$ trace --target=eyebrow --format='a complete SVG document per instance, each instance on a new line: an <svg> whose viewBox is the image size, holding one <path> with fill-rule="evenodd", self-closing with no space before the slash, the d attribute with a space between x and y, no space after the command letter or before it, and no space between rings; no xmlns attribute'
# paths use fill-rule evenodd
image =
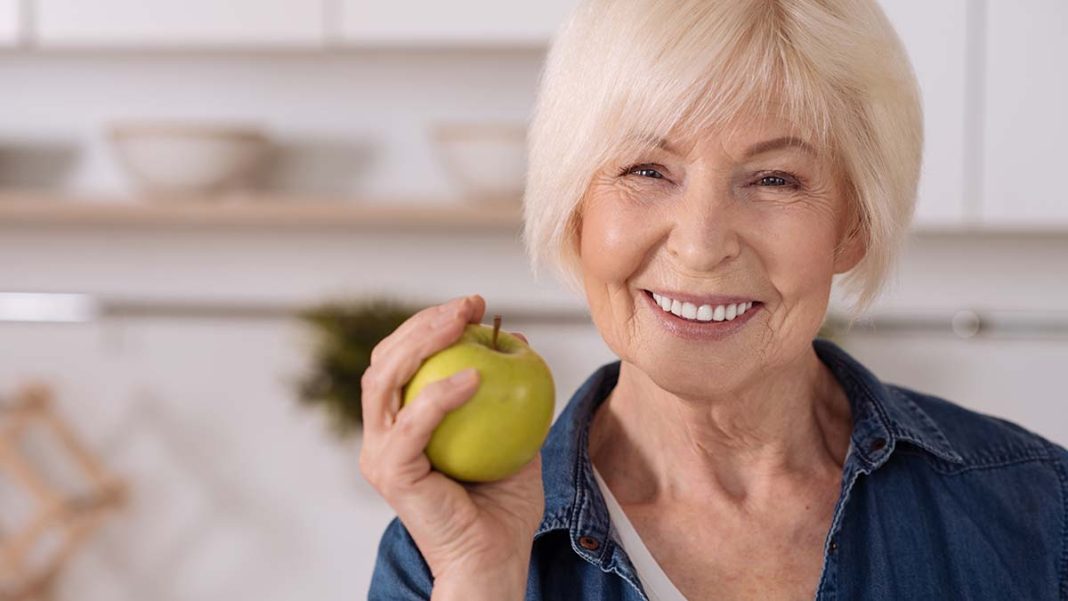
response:
<svg viewBox="0 0 1068 601"><path fill-rule="evenodd" d="M797 148L811 155L816 156L817 154L811 145L799 138L791 136L786 136L769 140L755 144L748 149L744 155L746 158L782 148L792 147Z"/></svg>
<svg viewBox="0 0 1068 601"><path fill-rule="evenodd" d="M813 156L817 156L816 152L812 146L802 139L792 136L783 136L754 144L744 153L743 158L749 158L753 156L782 148L795 147ZM680 155L680 152L665 139L659 139L657 142L657 147L673 154Z"/></svg>

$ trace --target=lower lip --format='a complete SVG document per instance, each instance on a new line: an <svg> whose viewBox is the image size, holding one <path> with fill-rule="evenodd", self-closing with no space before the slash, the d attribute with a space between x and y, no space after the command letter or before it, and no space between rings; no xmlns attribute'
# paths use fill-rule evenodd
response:
<svg viewBox="0 0 1068 601"><path fill-rule="evenodd" d="M741 315L730 321L718 321L701 322L684 319L664 310L653 298L649 292L643 290L639 293L644 297L659 322L670 332L678 337L690 340L710 341L721 340L741 330L763 307L762 303L755 302L751 308Z"/></svg>

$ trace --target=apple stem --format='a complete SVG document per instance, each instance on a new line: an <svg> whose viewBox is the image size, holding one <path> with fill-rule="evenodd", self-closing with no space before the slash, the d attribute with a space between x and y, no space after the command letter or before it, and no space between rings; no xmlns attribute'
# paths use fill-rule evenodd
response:
<svg viewBox="0 0 1068 601"><path fill-rule="evenodd" d="M498 314L494 316L494 326L492 342L493 350L498 351L497 344L498 333L501 326L502 319L501 315Z"/></svg>

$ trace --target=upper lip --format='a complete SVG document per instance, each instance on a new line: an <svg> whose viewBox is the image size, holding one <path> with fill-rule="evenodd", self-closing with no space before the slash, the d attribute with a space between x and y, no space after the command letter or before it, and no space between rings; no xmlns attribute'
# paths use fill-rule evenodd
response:
<svg viewBox="0 0 1068 601"><path fill-rule="evenodd" d="M695 295L682 292L661 290L650 290L646 289L646 291L678 301L691 303L696 306L707 305L717 306L718 305L728 305L742 303L751 301L755 302L759 302L752 297L746 296L718 295Z"/></svg>

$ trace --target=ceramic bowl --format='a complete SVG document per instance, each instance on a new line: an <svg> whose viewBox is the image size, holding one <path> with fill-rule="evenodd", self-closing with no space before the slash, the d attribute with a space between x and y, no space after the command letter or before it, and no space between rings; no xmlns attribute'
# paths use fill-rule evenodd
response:
<svg viewBox="0 0 1068 601"><path fill-rule="evenodd" d="M258 169L266 156L269 145L267 136L259 129L253 126L162 123L125 123L112 126L110 138L119 159L139 191L150 194L168 196L217 194L250 187Z"/></svg>
<svg viewBox="0 0 1068 601"><path fill-rule="evenodd" d="M466 198L477 201L518 202L523 194L526 171L526 128L520 124L440 124L433 129L433 138L443 164L450 175L459 185Z"/></svg>

